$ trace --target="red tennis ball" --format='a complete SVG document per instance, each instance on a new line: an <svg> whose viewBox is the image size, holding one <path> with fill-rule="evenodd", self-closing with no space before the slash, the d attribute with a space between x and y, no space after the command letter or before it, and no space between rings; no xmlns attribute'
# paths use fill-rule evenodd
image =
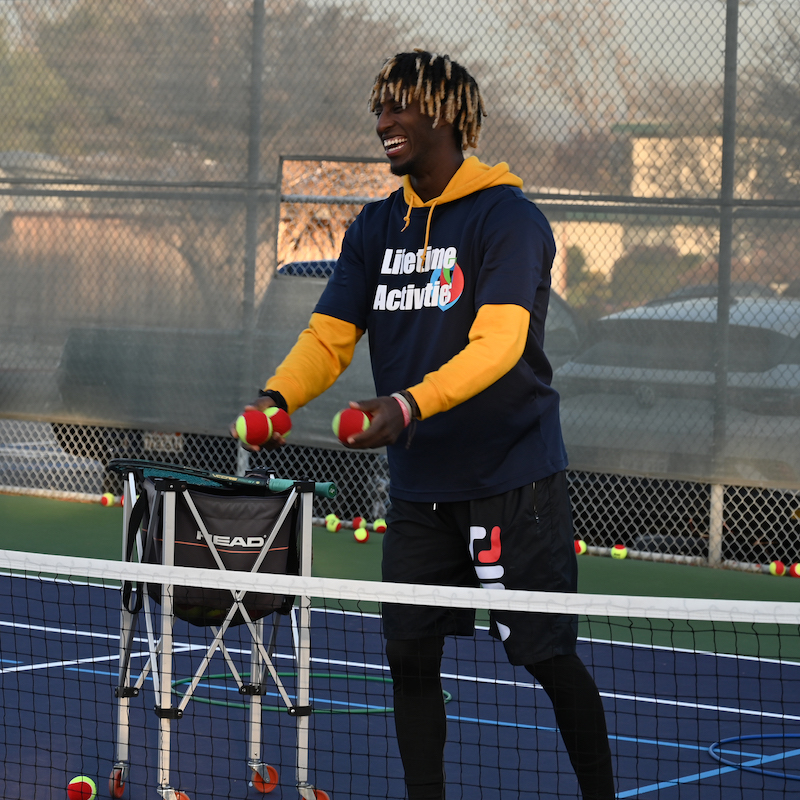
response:
<svg viewBox="0 0 800 800"><path fill-rule="evenodd" d="M97 794L97 788L95 783L90 777L84 776L79 776L70 780L67 789L67 795L70 800L93 800Z"/></svg>
<svg viewBox="0 0 800 800"><path fill-rule="evenodd" d="M770 574L774 576L782 576L785 574L786 570L784 563L778 560L770 562L769 568Z"/></svg>
<svg viewBox="0 0 800 800"><path fill-rule="evenodd" d="M383 533L387 530L387 524L385 519L381 518L375 520L373 524L373 528L376 532Z"/></svg>
<svg viewBox="0 0 800 800"><path fill-rule="evenodd" d="M792 577L800 577L800 564L792 564L789 570L789 575Z"/></svg>
<svg viewBox="0 0 800 800"><path fill-rule="evenodd" d="M271 437L273 432L272 422L265 412L257 410L247 410L236 419L236 431L239 438L248 444L253 445L261 445Z"/></svg>
<svg viewBox="0 0 800 800"><path fill-rule="evenodd" d="M292 424L290 416L287 412L280 408L276 407L270 407L264 412L271 421L273 431L284 437L288 435L292 428Z"/></svg>
<svg viewBox="0 0 800 800"><path fill-rule="evenodd" d="M360 543L364 543L368 541L369 537L369 531L364 527L359 527L354 530L354 537L356 541Z"/></svg>
<svg viewBox="0 0 800 800"><path fill-rule="evenodd" d="M342 443L346 444L349 437L367 430L370 426L371 416L365 412L358 409L348 408L340 411L336 414L333 420L332 425L333 432Z"/></svg>
<svg viewBox="0 0 800 800"><path fill-rule="evenodd" d="M360 516L355 516L352 521L352 525L354 530L362 527L366 527L367 522L364 518Z"/></svg>
<svg viewBox="0 0 800 800"><path fill-rule="evenodd" d="M574 546L576 554L581 555L586 553L588 548L584 540L577 540L574 542Z"/></svg>

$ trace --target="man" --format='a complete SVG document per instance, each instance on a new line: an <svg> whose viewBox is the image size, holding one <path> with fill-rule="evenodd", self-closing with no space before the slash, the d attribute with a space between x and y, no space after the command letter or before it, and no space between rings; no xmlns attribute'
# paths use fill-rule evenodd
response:
<svg viewBox="0 0 800 800"><path fill-rule="evenodd" d="M277 403L292 412L326 390L349 364L357 341L367 330L378 397L350 404L373 415L368 431L349 437L350 448L387 447L391 480L383 563L384 581L574 592L578 584L557 394L550 386L552 372L542 348L555 243L547 220L519 189L523 183L502 164L490 167L462 153L476 144L485 111L477 83L463 67L444 56L417 51L389 58L376 78L369 103L392 173L403 177L403 188L384 201L368 204L345 235L338 263L308 326L253 406L262 409ZM386 604L383 613L387 657L393 678L396 731L410 800L444 798L445 713L439 676L445 635L473 635L473 612ZM575 653L577 626L574 616L516 613L494 614L491 632L503 642L510 663L524 666L548 692L585 800L609 800L615 793L603 707L595 683ZM284 444L278 435L266 447Z"/></svg>

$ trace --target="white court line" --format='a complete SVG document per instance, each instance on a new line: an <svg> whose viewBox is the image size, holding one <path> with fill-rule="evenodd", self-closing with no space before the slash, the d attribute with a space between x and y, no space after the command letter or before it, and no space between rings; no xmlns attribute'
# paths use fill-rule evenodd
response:
<svg viewBox="0 0 800 800"><path fill-rule="evenodd" d="M800 721L800 716L745 708L696 703L644 695L621 694L616 692L600 691L601 697L613 700L706 711L720 714L724 713L745 716L793 721ZM61 628L0 621L1 626L70 635L119 641L119 634L105 634L69 628ZM442 673L443 678L459 681L529 689L541 689L540 685L536 683L470 676L458 673ZM116 654L111 656L19 666L0 669L0 673L30 671L36 669L47 669L80 664L115 660L120 657ZM772 661L755 657L716 653L705 651L680 650L672 648L610 641L601 643L649 649L662 649L672 652L692 653L708 657L723 657L754 661ZM312 657L312 663L388 671L388 666L364 662L342 661ZM181 643L176 646L176 652L204 650L206 646ZM357 612L322 609L316 608L314 612L361 615ZM294 660L293 654L276 654L276 658ZM247 654L247 649L229 648L231 652ZM795 662L780 662L776 663L800 666ZM145 638L135 637L133 641L146 642ZM138 654L131 657L143 657L147 654Z"/></svg>
<svg viewBox="0 0 800 800"><path fill-rule="evenodd" d="M97 663L114 661L119 659L119 653L113 655L80 659L46 662L0 669L0 675L8 673L18 673L60 668L92 663ZM174 651L176 654L186 652L193 650L205 650L205 647L198 645L191 645L189 646L176 646ZM149 652L143 652L141 653L131 654L131 658L137 657L145 658L150 656Z"/></svg>

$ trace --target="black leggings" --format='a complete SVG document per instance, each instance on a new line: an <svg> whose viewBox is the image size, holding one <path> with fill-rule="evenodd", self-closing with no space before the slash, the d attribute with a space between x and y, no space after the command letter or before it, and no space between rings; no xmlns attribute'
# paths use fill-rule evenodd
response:
<svg viewBox="0 0 800 800"><path fill-rule="evenodd" d="M441 800L444 796L444 774L443 759L446 734L446 722L440 675L440 669L444 640L442 636L414 640L388 640L386 650L394 686L394 709L397 738L404 768L409 800ZM558 726L580 785L584 800L611 800L615 797L611 757L603 706L594 681L582 662L575 654L556 657L525 667L543 687L552 701Z"/></svg>

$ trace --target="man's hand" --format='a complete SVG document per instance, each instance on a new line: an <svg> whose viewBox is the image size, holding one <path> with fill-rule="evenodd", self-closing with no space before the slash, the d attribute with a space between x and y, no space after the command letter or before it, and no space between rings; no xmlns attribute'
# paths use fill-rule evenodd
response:
<svg viewBox="0 0 800 800"><path fill-rule="evenodd" d="M242 447L252 452L258 452L262 450L269 450L276 449L286 444L284 437L276 432L274 432L271 438L261 445L252 445L240 440ZM276 403L269 397L261 397L244 407L242 412L252 410L264 411L271 407L276 406ZM230 427L231 435L238 440L239 437L235 425L235 419Z"/></svg>
<svg viewBox="0 0 800 800"><path fill-rule="evenodd" d="M350 408L359 409L370 414L372 418L369 429L361 433L350 436L347 441L347 446L356 449L378 448L395 442L400 435L404 428L403 413L397 401L393 397L383 396L374 399L349 403Z"/></svg>

